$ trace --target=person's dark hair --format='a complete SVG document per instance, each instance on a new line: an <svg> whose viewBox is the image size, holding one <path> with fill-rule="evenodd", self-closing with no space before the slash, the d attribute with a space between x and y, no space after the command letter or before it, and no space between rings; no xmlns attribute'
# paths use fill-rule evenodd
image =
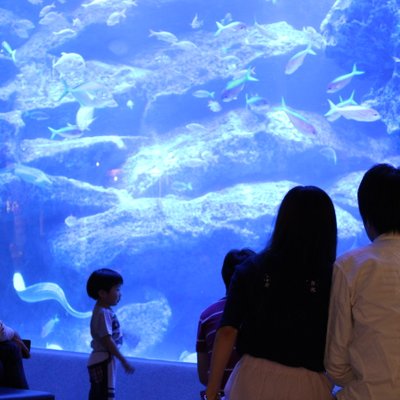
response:
<svg viewBox="0 0 400 400"><path fill-rule="evenodd" d="M335 210L331 198L321 189L314 186L296 186L286 194L280 206L271 239L266 249L268 253L283 261L282 266L290 266L296 269L309 272L313 274L328 265L332 265L336 257L337 239L337 226Z"/></svg>
<svg viewBox="0 0 400 400"><path fill-rule="evenodd" d="M104 268L96 270L89 276L86 287L88 295L92 298L96 300L100 297L98 294L100 290L104 290L108 293L114 285L123 285L123 279L121 275L117 272L110 269Z"/></svg>
<svg viewBox="0 0 400 400"><path fill-rule="evenodd" d="M223 264L221 271L223 281L225 285L226 291L228 291L231 279L235 271L235 267L240 264L244 261L250 256L256 254L253 250L246 248L240 250L234 249L230 250L226 255L224 259Z"/></svg>
<svg viewBox="0 0 400 400"><path fill-rule="evenodd" d="M360 214L363 220L364 224L368 222L376 231L379 234L394 232L400 233L400 169L388 164L377 164L368 170L365 174L360 184L358 191L358 202Z"/></svg>

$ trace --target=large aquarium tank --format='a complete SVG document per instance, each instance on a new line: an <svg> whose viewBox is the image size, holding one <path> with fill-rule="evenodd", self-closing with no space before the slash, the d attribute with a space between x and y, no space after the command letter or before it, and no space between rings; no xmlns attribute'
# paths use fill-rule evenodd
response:
<svg viewBox="0 0 400 400"><path fill-rule="evenodd" d="M225 254L231 249L248 247L258 252L267 244L277 209L285 193L295 185L316 185L326 190L335 202L339 231L338 254L368 242L357 209L356 189L364 172L378 161L400 165L399 113L400 57L400 1L394 0L0 0L0 267L1 319L37 347L82 352L90 352L89 320L94 303L86 294L86 280L93 270L104 267L115 269L123 275L122 300L115 309L124 331L124 355L155 359L193 361L198 319L203 308L225 295L220 271Z"/></svg>

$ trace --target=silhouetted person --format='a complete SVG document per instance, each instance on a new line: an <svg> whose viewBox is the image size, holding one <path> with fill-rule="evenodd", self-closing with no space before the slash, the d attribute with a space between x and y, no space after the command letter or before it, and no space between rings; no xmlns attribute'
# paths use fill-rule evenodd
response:
<svg viewBox="0 0 400 400"><path fill-rule="evenodd" d="M23 389L28 389L28 386L24 370L22 358L30 358L30 351L25 345L20 336L17 332L0 321L0 359L3 369L4 379L2 385L0 386Z"/></svg>
<svg viewBox="0 0 400 400"><path fill-rule="evenodd" d="M323 364L333 262L336 256L337 232L335 211L331 199L323 190L313 186L297 186L287 193L280 206L271 239L265 250L238 266L232 279L220 327L217 332L212 358L210 375L206 393L207 400L216 400L226 365L234 343L242 356L231 375L225 388L226 400L332 400L332 385L326 376Z"/></svg>
<svg viewBox="0 0 400 400"><path fill-rule="evenodd" d="M89 394L89 400L115 400L116 365L115 358L120 361L126 373L132 374L135 369L119 350L123 340L118 319L111 307L117 305L121 297L120 289L123 283L123 277L117 272L110 269L103 268L95 271L91 274L87 282L87 292L90 297L96 300L90 324L90 328L92 339L91 345L92 349L88 363L88 368L91 386Z"/></svg>
<svg viewBox="0 0 400 400"><path fill-rule="evenodd" d="M358 205L367 235L372 243L359 249L352 250L338 259L334 266L330 311L325 362L327 371L337 385L344 388L336 394L339 400L400 400L400 169L387 164L377 164L365 173L358 190Z"/></svg>
<svg viewBox="0 0 400 400"><path fill-rule="evenodd" d="M248 249L237 250L233 249L226 254L221 271L222 278L225 286L225 296L205 309L200 316L198 327L196 346L197 358L197 369L200 382L207 387L213 345L217 329L219 326L224 308L231 279L235 271L236 266L241 263L249 257L255 254L252 250ZM234 349L228 362L225 368L224 374L221 385L221 393L233 369L240 357ZM201 395L205 394L201 391Z"/></svg>

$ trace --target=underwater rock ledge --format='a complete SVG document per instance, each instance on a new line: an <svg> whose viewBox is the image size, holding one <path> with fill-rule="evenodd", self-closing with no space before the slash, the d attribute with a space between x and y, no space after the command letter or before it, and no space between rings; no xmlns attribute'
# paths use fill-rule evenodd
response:
<svg viewBox="0 0 400 400"><path fill-rule="evenodd" d="M53 259L53 264L59 268L69 268L86 271L90 268L111 265L122 253L126 262L133 265L138 254L157 249L158 252L168 248L191 246L200 240L212 241L213 236L223 230L225 238L231 236L244 238L248 237L255 241L268 232L280 201L289 189L297 184L289 181L246 184L240 184L190 200L184 200L173 197L128 199L119 206L98 214L75 219L74 224L70 226L58 226L49 237L49 244ZM351 214L337 207L338 223L341 228L339 235L342 240L354 238L362 232L362 226Z"/></svg>

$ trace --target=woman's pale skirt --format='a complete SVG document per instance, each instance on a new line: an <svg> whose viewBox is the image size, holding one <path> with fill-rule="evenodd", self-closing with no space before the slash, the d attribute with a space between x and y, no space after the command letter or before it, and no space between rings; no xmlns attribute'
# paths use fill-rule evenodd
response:
<svg viewBox="0 0 400 400"><path fill-rule="evenodd" d="M225 387L225 400L330 400L334 399L331 392L333 386L325 375L326 374L314 372L304 368L295 368L287 366L261 358L256 358L245 354L238 363L232 373Z"/></svg>

